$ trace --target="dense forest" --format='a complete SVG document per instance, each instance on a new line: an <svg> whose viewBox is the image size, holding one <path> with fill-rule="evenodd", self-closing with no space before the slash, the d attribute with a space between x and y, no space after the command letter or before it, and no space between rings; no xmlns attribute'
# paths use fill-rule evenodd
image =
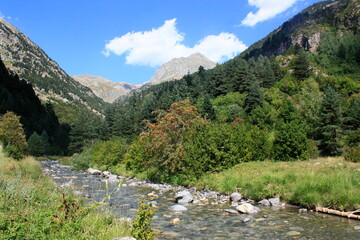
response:
<svg viewBox="0 0 360 240"><path fill-rule="evenodd" d="M242 162L270 160L279 161L290 161L314 158L320 156L358 156L360 137L360 67L360 37L357 31L348 24L338 21L337 25L328 25L349 9L349 5L341 5L341 14L322 10L316 26L321 33L321 39L315 52L311 51L306 41L299 44L288 45L286 50L280 54L277 50L280 43L290 38L284 31L279 31L258 42L243 54L210 70L204 70L201 66L196 73L184 76L181 80L162 83L134 93L126 99L119 100L106 110L105 119L101 124L94 120L85 125L81 119L71 130L71 152L80 152L85 150L79 157L79 164L107 169L116 167L130 171L141 172L153 180L185 184L210 172L218 172ZM315 17L304 11L282 26L289 31L310 28L300 20ZM89 148L89 143L93 143L100 140ZM325 19L329 22L319 25Z"/></svg>

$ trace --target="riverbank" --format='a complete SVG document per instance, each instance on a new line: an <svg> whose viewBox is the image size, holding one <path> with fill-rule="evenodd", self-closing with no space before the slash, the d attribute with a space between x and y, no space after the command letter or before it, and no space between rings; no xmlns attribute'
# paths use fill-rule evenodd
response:
<svg viewBox="0 0 360 240"><path fill-rule="evenodd" d="M284 202L306 208L311 209L318 207L324 207L344 211L351 211L360 209L360 163L354 163L345 161L343 157L331 158L320 158L303 161L270 161L248 162L239 164L232 168L219 173L207 174L201 178L190 183L190 186L194 186L199 190L209 190L219 192L220 194L229 195L233 192L240 192L243 196L257 201L274 197L278 197ZM127 171L123 166L113 166L113 173L123 176L132 177L140 177L141 180L146 180L146 176L142 175L138 176L132 172ZM66 163L71 165L71 160L67 159Z"/></svg>
<svg viewBox="0 0 360 240"><path fill-rule="evenodd" d="M57 187L51 179L43 175L39 164L33 157L27 157L21 161L17 161L5 157L0 148L0 239L75 239L112 239L118 237L130 235L131 228L124 222L120 222L115 219L111 213L107 214L99 213L94 209L86 208L82 202L78 200L69 192L65 192Z"/></svg>
<svg viewBox="0 0 360 240"><path fill-rule="evenodd" d="M249 162L240 164L228 170L215 174L208 174L193 184L199 189L211 189L226 193L230 193L237 190L247 197L255 200L259 200L276 196L280 197L281 200L296 205L312 209L316 207L326 207L339 210L350 211L360 209L360 163L355 163L347 162L341 157L335 158L321 158L305 161L283 162L272 162L268 161L258 162Z"/></svg>

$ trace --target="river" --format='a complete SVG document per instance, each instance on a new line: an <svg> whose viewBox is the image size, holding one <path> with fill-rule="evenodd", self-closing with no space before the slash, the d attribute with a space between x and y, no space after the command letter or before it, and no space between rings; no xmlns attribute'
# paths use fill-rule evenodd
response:
<svg viewBox="0 0 360 240"><path fill-rule="evenodd" d="M186 205L188 210L180 213L169 210L170 206L174 205L174 190L163 193L148 187L140 186L133 186L124 180L120 182L109 182L98 176L89 175L85 172L73 171L67 166L60 165L55 161L44 161L42 165L45 173L54 179L56 184L69 187L80 196L85 198L88 203L94 203L105 200L107 209L111 211L119 218L130 218L135 216L139 200L143 197L148 197L149 192L159 196L156 200L158 209L152 224L153 228L162 232L157 239L277 239L360 239L360 221L354 220L313 212L299 213L297 208L293 207L261 207L261 212L252 215L240 214L230 214L222 210L234 208L228 204ZM181 222L177 224L169 224L173 218L178 218Z"/></svg>

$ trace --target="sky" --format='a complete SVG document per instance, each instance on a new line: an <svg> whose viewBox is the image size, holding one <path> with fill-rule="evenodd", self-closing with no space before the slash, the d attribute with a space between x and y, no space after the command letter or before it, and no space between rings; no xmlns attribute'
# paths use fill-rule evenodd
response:
<svg viewBox="0 0 360 240"><path fill-rule="evenodd" d="M186 57L198 51L214 62L222 63L236 56L252 44L263 38L297 13L319 0L0 0L0 16L16 27L38 45L70 75L80 75L85 73L96 76L101 76L115 82L141 83L149 81L157 69L164 63L174 58Z"/></svg>

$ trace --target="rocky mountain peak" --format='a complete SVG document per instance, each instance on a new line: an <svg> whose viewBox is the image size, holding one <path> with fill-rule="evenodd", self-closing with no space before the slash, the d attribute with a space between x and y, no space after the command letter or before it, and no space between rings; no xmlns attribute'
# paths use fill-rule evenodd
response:
<svg viewBox="0 0 360 240"><path fill-rule="evenodd" d="M75 80L85 86L90 88L94 93L97 96L101 98L106 102L111 103L121 96L125 95L131 91L140 87L142 84L134 84L122 82L114 82L103 77L98 76L94 76L87 74L72 76L71 77Z"/></svg>
<svg viewBox="0 0 360 240"><path fill-rule="evenodd" d="M175 58L164 64L158 69L152 78L150 82L152 85L167 81L181 79L185 75L189 73L193 73L197 71L200 66L202 66L206 69L210 69L215 68L216 64L208 59L200 53L195 53L187 57Z"/></svg>

